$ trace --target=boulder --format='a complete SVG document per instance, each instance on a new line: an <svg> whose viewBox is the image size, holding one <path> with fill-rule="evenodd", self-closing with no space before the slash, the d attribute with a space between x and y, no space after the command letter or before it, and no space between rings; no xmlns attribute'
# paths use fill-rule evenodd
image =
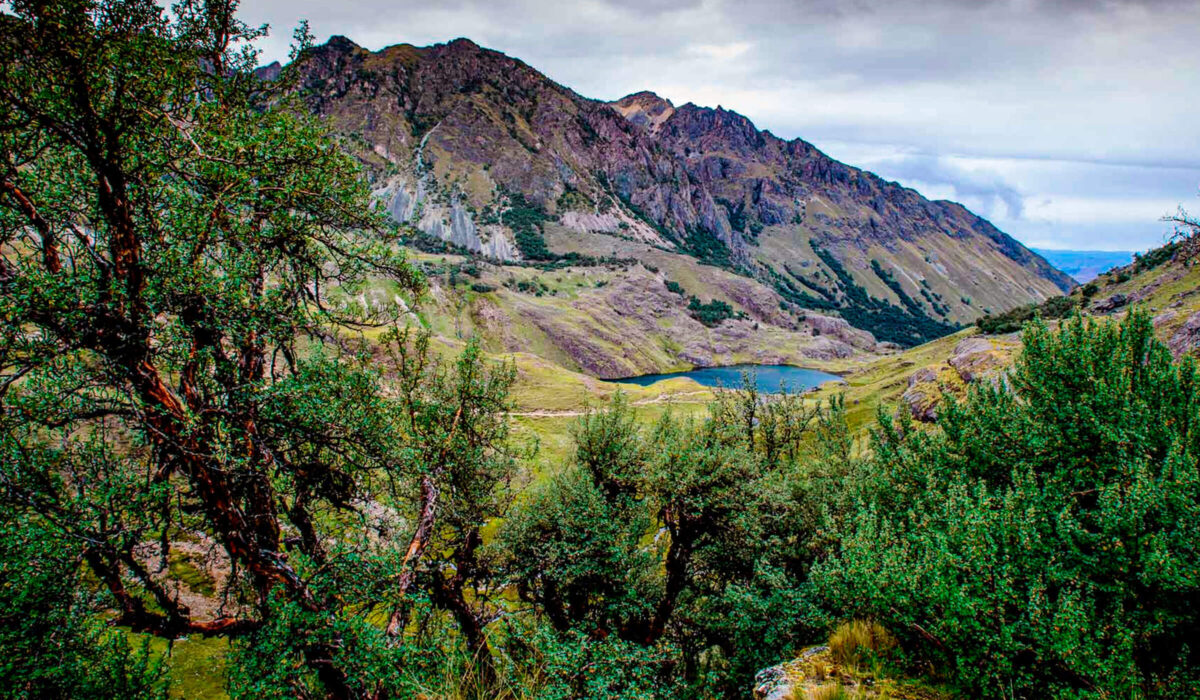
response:
<svg viewBox="0 0 1200 700"><path fill-rule="evenodd" d="M822 360L844 359L855 356L855 350L844 342L825 336L821 336L816 338L809 344L802 348L800 352L806 357Z"/></svg>
<svg viewBox="0 0 1200 700"><path fill-rule="evenodd" d="M1157 328L1170 322L1175 319L1178 315L1178 314L1174 309L1169 309L1155 316L1152 321L1154 327Z"/></svg>
<svg viewBox="0 0 1200 700"><path fill-rule="evenodd" d="M1129 303L1129 297L1124 294L1118 293L1094 303L1092 309L1099 313L1109 313L1125 306Z"/></svg>
<svg viewBox="0 0 1200 700"><path fill-rule="evenodd" d="M912 387L921 383L931 383L937 381L937 368L933 366L928 366L920 369L910 375L907 386Z"/></svg>
<svg viewBox="0 0 1200 700"><path fill-rule="evenodd" d="M984 351L989 351L993 349L993 344L989 339L981 336L972 336L962 340L957 344L952 352L952 356L961 356Z"/></svg>
<svg viewBox="0 0 1200 700"><path fill-rule="evenodd" d="M798 686L806 681L805 665L817 656L828 656L829 646L818 646L804 650L797 659L761 670L755 676L753 695L754 700L792 700L797 697L797 690L804 690Z"/></svg>
<svg viewBox="0 0 1200 700"><path fill-rule="evenodd" d="M1003 360L995 350L991 341L981 337L971 337L963 340L957 345L948 361L964 382L971 383L998 369L1004 364Z"/></svg>
<svg viewBox="0 0 1200 700"><path fill-rule="evenodd" d="M806 312L805 319L807 324L822 336L831 336L854 347L864 350L873 350L876 346L876 341L873 335L868 332L853 327L845 319L808 312Z"/></svg>
<svg viewBox="0 0 1200 700"><path fill-rule="evenodd" d="M941 395L940 387L935 382L925 382L912 385L901 397L902 401L908 406L910 413L915 420L928 423L935 422L937 418L937 410Z"/></svg>
<svg viewBox="0 0 1200 700"><path fill-rule="evenodd" d="M1200 343L1200 311L1189 316L1182 327L1169 339L1168 344L1173 356L1178 359L1192 352Z"/></svg>

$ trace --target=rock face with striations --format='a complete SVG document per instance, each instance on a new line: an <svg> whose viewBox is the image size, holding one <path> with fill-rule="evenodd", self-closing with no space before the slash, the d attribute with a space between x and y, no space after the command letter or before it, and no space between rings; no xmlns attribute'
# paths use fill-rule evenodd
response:
<svg viewBox="0 0 1200 700"><path fill-rule="evenodd" d="M1022 245L957 203L927 200L914 191L834 160L803 140L781 140L732 110L686 104L678 107L651 92L636 93L612 103L586 99L521 62L463 39L424 48L401 44L372 53L341 36L311 50L299 67L298 93L312 110L328 119L375 174L377 191L395 218L466 249L504 260L522 257L521 246L508 213L521 206L556 224L584 234L615 235L696 256L787 290L789 301L801 308L834 310L881 303L946 324L970 322L985 308L1001 309L1042 299L1071 287L1071 280Z"/></svg>

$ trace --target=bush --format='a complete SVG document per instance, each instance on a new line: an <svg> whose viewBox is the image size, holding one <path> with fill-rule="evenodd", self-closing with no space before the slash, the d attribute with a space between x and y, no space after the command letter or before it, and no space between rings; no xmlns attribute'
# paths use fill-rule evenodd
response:
<svg viewBox="0 0 1200 700"><path fill-rule="evenodd" d="M135 648L123 633L109 628L83 592L79 574L82 546L49 530L38 519L16 512L8 502L0 516L0 623L0 679L0 698L69 698L83 700L111 700L165 698L167 687L164 667L153 657L145 643Z"/></svg>
<svg viewBox="0 0 1200 700"><path fill-rule="evenodd" d="M862 506L844 525L839 554L817 565L812 575L813 591L825 609L841 617L873 618L902 635L905 648L953 675L968 697L1108 698L1115 697L1172 698L1192 695L1199 679L1196 641L1200 626L1200 402L1200 377L1191 359L1175 364L1168 349L1155 338L1149 316L1137 311L1119 324L1072 318L1054 332L1037 320L1025 328L1024 351L1003 386L976 385L962 404L949 400L936 432L924 432L882 415L871 460L855 480Z"/></svg>
<svg viewBox="0 0 1200 700"><path fill-rule="evenodd" d="M1032 304L1020 306L1000 314L991 314L990 311L976 321L976 326L982 333L989 334L1009 333L1021 330L1025 323L1039 317L1045 319L1060 319L1069 316L1080 305L1080 299L1073 296L1058 296L1048 298L1040 304Z"/></svg>
<svg viewBox="0 0 1200 700"><path fill-rule="evenodd" d="M516 244L525 260L551 260L556 257L546 246L541 227L547 217L541 209L530 203L520 194L510 194L510 208L502 214L502 222L513 231Z"/></svg>
<svg viewBox="0 0 1200 700"><path fill-rule="evenodd" d="M701 303L697 297L693 296L690 300L688 308L691 316L706 326L714 327L726 320L734 317L733 308L726 302L717 299L706 303Z"/></svg>

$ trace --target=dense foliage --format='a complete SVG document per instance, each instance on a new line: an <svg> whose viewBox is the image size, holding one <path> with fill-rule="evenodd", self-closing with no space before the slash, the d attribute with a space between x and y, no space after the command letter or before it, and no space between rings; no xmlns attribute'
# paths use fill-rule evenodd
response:
<svg viewBox="0 0 1200 700"><path fill-rule="evenodd" d="M513 231L517 247L524 259L534 261L552 260L556 257L547 247L541 227L548 218L541 208L529 202L519 193L509 194L510 204L501 217L502 222Z"/></svg>
<svg viewBox="0 0 1200 700"><path fill-rule="evenodd" d="M575 459L566 471L554 477L506 521L498 544L506 552L509 580L522 599L534 605L558 633L600 640L617 639L663 656L663 661L641 688L630 683L610 687L606 697L742 696L754 672L804 638L803 622L794 614L805 573L815 554L809 534L828 495L828 478L846 463L830 455L845 456L849 446L838 404L825 412L809 407L798 394L765 401L749 384L741 391L721 396L707 419L696 421L667 417L649 429L639 427L627 403L619 399L608 411L587 414L574 429ZM810 450L814 442L823 450L819 456Z"/></svg>
<svg viewBox="0 0 1200 700"><path fill-rule="evenodd" d="M718 326L724 321L734 317L735 313L733 309L728 303L721 300L711 300L707 302L701 302L696 296L690 296L688 310L691 316L706 326L711 327Z"/></svg>
<svg viewBox="0 0 1200 700"><path fill-rule="evenodd" d="M911 649L949 671L970 697L1169 698L1192 697L1199 681L1195 642L1200 636L1200 389L1193 361L1173 364L1168 349L1154 338L1149 317L1137 312L1118 325L1072 319L1056 332L1039 323L1026 327L1024 352L1004 385L975 387L963 404L950 404L932 434L885 420L859 487L861 503L849 517L838 554L818 565L813 585L823 607L844 616L870 616L906 637Z"/></svg>
<svg viewBox="0 0 1200 700"><path fill-rule="evenodd" d="M686 236L681 239L674 237L680 243L680 249L692 256L702 263L729 270L736 271L736 267L729 246L717 236L705 229L699 228L688 229Z"/></svg>
<svg viewBox="0 0 1200 700"><path fill-rule="evenodd" d="M880 278L899 298L903 308L897 307L885 300L870 296L866 289L859 285L834 256L814 241L810 241L814 252L836 277L844 299L834 305L817 304L814 308L834 308L854 327L869 331L880 341L893 342L903 347L911 347L953 333L961 328L956 324L934 319L927 315L921 305L906 294L895 279L873 260L873 270ZM804 299L796 302L803 305Z"/></svg>
<svg viewBox="0 0 1200 700"><path fill-rule="evenodd" d="M1061 319L1070 316L1083 303L1090 299L1096 290L1095 285L1085 285L1080 296L1059 296L1051 297L1040 303L1019 306L1001 313L984 315L976 321L976 327L982 332L988 334L1012 333L1021 330L1026 323L1036 318L1047 320Z"/></svg>
<svg viewBox="0 0 1200 700"><path fill-rule="evenodd" d="M0 509L0 651L0 678L4 679L0 697L41 698L69 698L83 700L120 700L165 697L166 684L162 665L150 655L145 645L133 648L124 636L106 628L97 614L104 608L87 594L80 581L83 544L63 536L60 530L46 527L14 508Z"/></svg>

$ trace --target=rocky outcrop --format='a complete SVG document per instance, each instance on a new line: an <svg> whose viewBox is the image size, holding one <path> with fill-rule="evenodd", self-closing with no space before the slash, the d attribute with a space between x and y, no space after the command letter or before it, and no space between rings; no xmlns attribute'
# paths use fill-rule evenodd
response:
<svg viewBox="0 0 1200 700"><path fill-rule="evenodd" d="M1171 322L1178 316L1178 312L1173 309L1169 309L1154 316L1152 320L1152 324L1156 329L1165 325Z"/></svg>
<svg viewBox="0 0 1200 700"><path fill-rule="evenodd" d="M875 350L877 344L873 335L868 332L856 329L843 319L809 312L805 314L805 323L813 329L815 335L832 337L850 346L863 350Z"/></svg>
<svg viewBox="0 0 1200 700"><path fill-rule="evenodd" d="M918 421L931 423L936 421L938 405L941 397L941 388L935 383L911 385L902 395L901 399L912 417Z"/></svg>
<svg viewBox="0 0 1200 700"><path fill-rule="evenodd" d="M1129 304L1130 300L1128 296L1124 294L1118 293L1097 301L1092 306L1092 310L1098 313L1110 313L1124 307Z"/></svg>
<svg viewBox="0 0 1200 700"><path fill-rule="evenodd" d="M944 700L945 696L941 692L912 681L903 681L877 676L852 664L840 664L829 646L816 646L804 650L793 660L760 670L755 676L751 697L755 700L808 700L812 698L852 697L867 700Z"/></svg>
<svg viewBox="0 0 1200 700"><path fill-rule="evenodd" d="M920 422L935 422L938 416L938 408L944 394L964 395L969 385L981 381L998 381L1004 369L1009 365L1013 353L1018 346L1017 341L1008 341L973 335L958 342L945 362L919 368L909 376L906 389L900 398L912 417Z"/></svg>
<svg viewBox="0 0 1200 700"><path fill-rule="evenodd" d="M753 694L754 700L794 700L797 696L797 691L807 680L804 668L820 657L828 655L829 646L817 646L805 650L793 661L764 669L756 673Z"/></svg>
<svg viewBox="0 0 1200 700"><path fill-rule="evenodd" d="M385 203L387 213L395 222L411 225L427 235L450 243L458 247L501 261L512 261L520 258L519 252L513 243L508 228L494 224L477 227L474 216L461 199L440 197L431 193L434 184L425 175L414 182L402 177L393 177L373 194Z"/></svg>
<svg viewBox="0 0 1200 700"><path fill-rule="evenodd" d="M660 97L653 92L643 91L626 96L610 104L612 108L632 123L653 133L657 133L662 124L674 114L675 110L674 106L670 101Z"/></svg>
<svg viewBox="0 0 1200 700"><path fill-rule="evenodd" d="M955 370L963 382L971 383L993 373L1005 365L1006 357L996 351L992 341L983 337L973 337L962 340L956 347L948 360L948 364Z"/></svg>
<svg viewBox="0 0 1200 700"><path fill-rule="evenodd" d="M1192 353L1200 344L1200 311L1189 316L1181 327L1169 339L1168 344L1173 356L1177 359Z"/></svg>

